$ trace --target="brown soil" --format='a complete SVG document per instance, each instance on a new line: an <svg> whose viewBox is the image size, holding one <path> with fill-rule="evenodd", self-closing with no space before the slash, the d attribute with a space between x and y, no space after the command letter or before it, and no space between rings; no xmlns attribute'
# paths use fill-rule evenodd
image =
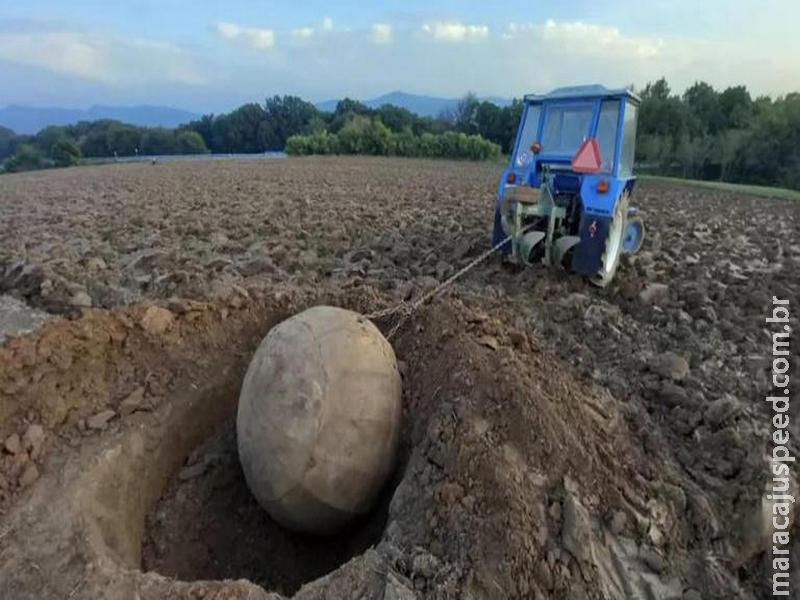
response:
<svg viewBox="0 0 800 600"><path fill-rule="evenodd" d="M535 267L515 275L485 263L402 327L393 342L404 371L404 447L396 475L374 513L340 537L321 539L292 535L271 522L251 499L239 471L231 422L242 374L258 342L277 321L312 304L330 303L367 313L421 293L487 247L497 166L463 163L374 159L313 159L282 162L122 165L0 177L0 208L11 226L0 231L0 291L74 320L57 320L0 346L0 441L8 440L0 461L0 598L264 598L280 594L304 598L738 598L765 597L767 542L760 505L768 473L764 455L771 428L765 402L771 345L763 327L771 297L798 298L798 204L659 183L643 183L636 195L651 233L642 254L623 264L612 287L601 291L564 272ZM800 588L800 546L794 525L793 586ZM668 286L650 304L639 297L656 282ZM792 428L796 456L798 402L794 402ZM798 374L798 351L792 348L792 374ZM85 297L108 310L86 310Z"/></svg>
<svg viewBox="0 0 800 600"><path fill-rule="evenodd" d="M147 536L143 550L143 568L183 580L245 578L265 588L289 595L294 594L303 584L325 575L380 541L390 498L388 492L372 513L336 536L324 537L298 534L283 528L273 521L249 492L237 455L235 422L232 418L223 426L221 431L197 448L187 459L187 466L178 471L164 490L157 508L148 515L146 524Z"/></svg>

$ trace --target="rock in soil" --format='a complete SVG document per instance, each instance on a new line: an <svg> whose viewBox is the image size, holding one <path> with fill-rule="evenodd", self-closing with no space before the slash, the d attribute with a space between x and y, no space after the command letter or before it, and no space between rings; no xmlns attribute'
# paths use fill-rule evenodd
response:
<svg viewBox="0 0 800 600"><path fill-rule="evenodd" d="M673 352L667 352L655 357L652 364L652 370L665 379L671 379L676 381L680 381L686 378L690 369L689 364L685 358Z"/></svg>
<svg viewBox="0 0 800 600"><path fill-rule="evenodd" d="M140 322L143 329L149 333L156 335L162 334L170 329L174 320L174 315L169 310L156 306L149 306L145 312Z"/></svg>
<svg viewBox="0 0 800 600"><path fill-rule="evenodd" d="M87 419L86 424L91 429L100 430L105 429L109 421L116 415L115 411L109 409L100 412Z"/></svg>
<svg viewBox="0 0 800 600"><path fill-rule="evenodd" d="M0 345L9 336L23 335L35 329L53 318L51 315L31 307L19 300L8 295L0 294Z"/></svg>
<svg viewBox="0 0 800 600"><path fill-rule="evenodd" d="M145 391L144 387L140 386L122 400L120 404L119 410L121 417L126 417L134 412L143 408L144 404L144 395Z"/></svg>
<svg viewBox="0 0 800 600"><path fill-rule="evenodd" d="M661 283L650 283L640 292L639 297L642 302L648 304L661 304L669 298L669 286Z"/></svg>
<svg viewBox="0 0 800 600"><path fill-rule="evenodd" d="M22 445L18 434L14 433L7 438L4 443L4 449L9 453L14 455L19 453L22 449Z"/></svg>
<svg viewBox="0 0 800 600"><path fill-rule="evenodd" d="M34 454L38 454L44 439L45 433L41 425L36 424L29 425L24 434L22 439L25 449Z"/></svg>
<svg viewBox="0 0 800 600"><path fill-rule="evenodd" d="M37 466L32 464L25 468L20 477L19 482L20 487L24 488L28 487L38 480L39 476L39 472Z"/></svg>

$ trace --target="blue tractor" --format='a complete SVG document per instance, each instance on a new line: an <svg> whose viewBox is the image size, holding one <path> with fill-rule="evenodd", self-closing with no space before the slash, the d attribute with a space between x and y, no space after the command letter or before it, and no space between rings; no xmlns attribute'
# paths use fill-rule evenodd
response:
<svg viewBox="0 0 800 600"><path fill-rule="evenodd" d="M629 202L636 182L633 172L639 97L627 89L612 90L597 85L556 89L547 95L525 95L522 115L509 166L503 173L498 190L493 237L493 246L511 238L501 249L505 260L521 266L541 261L547 264L561 264L589 277L592 282L603 287L611 282L616 272L622 252L636 253L641 247L645 232L643 222Z"/></svg>

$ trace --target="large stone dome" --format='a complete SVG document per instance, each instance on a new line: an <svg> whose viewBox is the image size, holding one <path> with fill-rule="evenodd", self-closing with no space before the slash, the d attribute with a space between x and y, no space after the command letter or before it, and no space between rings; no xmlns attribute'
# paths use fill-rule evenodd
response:
<svg viewBox="0 0 800 600"><path fill-rule="evenodd" d="M368 511L394 465L402 416L401 381L392 347L370 321L355 312L327 306L317 306L291 317L273 328L259 346L246 373L239 399L237 427L239 457L250 489L258 501L276 521L292 529L316 533L333 533L345 526L353 517Z"/></svg>

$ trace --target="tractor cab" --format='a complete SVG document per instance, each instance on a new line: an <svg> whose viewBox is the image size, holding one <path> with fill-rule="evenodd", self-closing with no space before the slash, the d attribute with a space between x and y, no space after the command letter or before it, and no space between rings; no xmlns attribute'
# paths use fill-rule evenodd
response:
<svg viewBox="0 0 800 600"><path fill-rule="evenodd" d="M522 115L509 166L503 173L499 184L495 218L494 245L510 236L511 242L502 248L503 255L516 264L528 264L540 258L549 263L565 263L577 272L589 275L598 285L607 285L614 276L621 251L636 252L641 245L644 233L643 225L628 204L635 182L633 166L639 98L628 90L610 90L602 86L594 85L558 89L547 95L525 95Z"/></svg>

